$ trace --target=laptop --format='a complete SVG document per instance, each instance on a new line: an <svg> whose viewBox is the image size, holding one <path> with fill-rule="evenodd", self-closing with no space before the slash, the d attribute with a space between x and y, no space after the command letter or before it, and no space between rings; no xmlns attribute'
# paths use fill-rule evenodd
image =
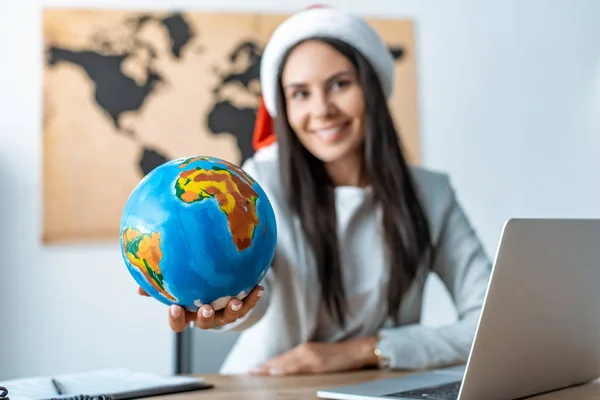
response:
<svg viewBox="0 0 600 400"><path fill-rule="evenodd" d="M501 400L524 398L589 382L600 377L600 220L586 219L511 219L504 225L484 303L469 356L465 365L413 373L402 377L385 379L316 391L319 398L346 400L370 399Z"/></svg>

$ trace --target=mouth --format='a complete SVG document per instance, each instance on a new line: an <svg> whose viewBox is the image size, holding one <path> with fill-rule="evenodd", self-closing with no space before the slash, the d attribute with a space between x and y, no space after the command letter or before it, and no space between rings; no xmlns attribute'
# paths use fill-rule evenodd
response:
<svg viewBox="0 0 600 400"><path fill-rule="evenodd" d="M327 142L333 142L340 138L347 130L351 122L347 121L347 122L342 123L335 126L324 129L317 129L310 131L313 133L321 140Z"/></svg>

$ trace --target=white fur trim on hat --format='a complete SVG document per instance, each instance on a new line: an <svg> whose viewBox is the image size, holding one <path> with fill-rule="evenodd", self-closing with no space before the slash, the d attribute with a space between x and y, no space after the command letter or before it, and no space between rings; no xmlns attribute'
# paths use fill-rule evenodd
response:
<svg viewBox="0 0 600 400"><path fill-rule="evenodd" d="M359 51L370 61L379 77L386 98L391 97L394 75L394 60L388 47L376 31L364 20L352 14L332 8L312 8L294 14L275 29L262 54L260 69L261 90L265 105L269 113L273 117L277 116L276 101L276 95L278 86L277 75L283 58L289 49L301 41L313 37L319 36L339 39L353 46Z"/></svg>

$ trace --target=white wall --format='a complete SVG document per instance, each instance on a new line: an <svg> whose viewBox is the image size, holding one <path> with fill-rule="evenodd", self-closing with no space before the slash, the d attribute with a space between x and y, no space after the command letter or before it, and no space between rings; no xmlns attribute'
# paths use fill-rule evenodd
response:
<svg viewBox="0 0 600 400"><path fill-rule="evenodd" d="M514 216L600 217L600 43L600 3L594 0L506 0L501 2L410 0L399 2L340 0L328 4L349 4L352 10L370 15L411 17L416 20L420 112L425 164L449 172L461 199L492 257L504 220ZM12 3L0 15L0 271L0 379L29 375L74 371L118 365L155 372L171 372L173 365L173 338L166 325L166 310L155 302L135 296L135 286L122 264L117 246L40 247L40 193L41 37L40 20L41 2L24 0ZM260 0L244 5L245 0L105 1L94 4L124 7L214 7L218 3L221 10L293 11L313 2L297 1L292 9L278 0ZM428 311L426 321L435 324L451 317L451 309L446 306ZM69 0L52 5L90 6L81 0ZM428 300L435 304L443 297L437 285Z"/></svg>

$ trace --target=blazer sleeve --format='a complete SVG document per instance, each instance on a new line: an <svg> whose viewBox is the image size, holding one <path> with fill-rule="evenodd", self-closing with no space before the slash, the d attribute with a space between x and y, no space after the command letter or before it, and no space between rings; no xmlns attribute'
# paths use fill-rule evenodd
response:
<svg viewBox="0 0 600 400"><path fill-rule="evenodd" d="M491 263L484 251L481 243L456 198L455 194L446 178L447 185L442 185L446 191L445 195L431 201L440 204L440 198L446 199L442 212L435 216L436 220L434 230L439 233L434 246L434 257L433 271L437 273L448 289L457 310L458 320L454 323L438 327L429 327L418 324L387 328L380 331L379 349L389 360L391 368L410 369L428 369L466 362L472 343L485 296L491 272Z"/></svg>
<svg viewBox="0 0 600 400"><path fill-rule="evenodd" d="M269 305L274 278L272 269L270 268L263 279L259 284L265 288L264 293L252 310L248 312L245 316L230 324L223 326L215 326L210 330L215 331L242 331L250 327L260 320L265 313ZM261 184L265 190L265 186L260 183L261 178L255 160L251 157L242 164L241 168L260 184Z"/></svg>

